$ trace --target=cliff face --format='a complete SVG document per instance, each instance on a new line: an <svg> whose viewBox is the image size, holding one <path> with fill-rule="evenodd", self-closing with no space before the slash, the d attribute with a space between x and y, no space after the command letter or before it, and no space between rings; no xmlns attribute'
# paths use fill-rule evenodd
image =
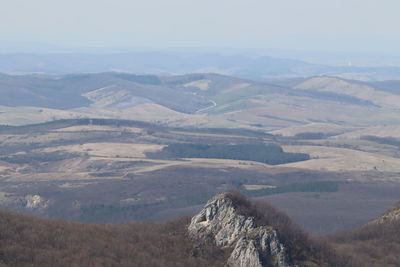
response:
<svg viewBox="0 0 400 267"><path fill-rule="evenodd" d="M234 267L261 267L265 266L284 267L290 267L285 247L279 239L277 233L271 226L257 226L254 218L244 216L238 213L232 200L226 194L222 194L215 197L208 202L202 211L193 217L188 229L189 236L194 239L202 240L211 239L217 245L223 248L234 248L227 262L227 266Z"/></svg>

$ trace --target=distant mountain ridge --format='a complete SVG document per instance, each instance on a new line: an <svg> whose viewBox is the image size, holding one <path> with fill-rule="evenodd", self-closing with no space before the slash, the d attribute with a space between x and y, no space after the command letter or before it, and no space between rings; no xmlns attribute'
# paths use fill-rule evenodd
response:
<svg viewBox="0 0 400 267"><path fill-rule="evenodd" d="M161 75L168 75L211 72L259 80L271 80L313 76L318 75L328 75L352 79L358 79L370 81L400 79L400 67L358 67L348 66L338 67L309 63L298 60L283 58L277 58L264 56L224 55L213 53L142 52L134 53L106 54L86 54L82 53L68 54L0 54L0 72L19 73L63 73L120 71Z"/></svg>

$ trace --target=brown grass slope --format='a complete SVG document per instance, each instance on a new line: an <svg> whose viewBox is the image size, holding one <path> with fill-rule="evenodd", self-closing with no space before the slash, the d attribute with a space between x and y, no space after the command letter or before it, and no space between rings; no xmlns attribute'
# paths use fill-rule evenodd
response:
<svg viewBox="0 0 400 267"><path fill-rule="evenodd" d="M395 215L398 215L400 210L400 204L390 210L378 219L359 228L330 235L324 239L332 244L340 252L348 255L352 257L358 266L373 267L381 267L379 266L391 267L400 266L400 219Z"/></svg>
<svg viewBox="0 0 400 267"><path fill-rule="evenodd" d="M397 205L397 207L393 208L377 219L363 226L356 229L341 232L333 234L325 238L324 239L332 244L337 250L345 255L350 255L357 264L357 266L374 267L381 267L379 266L391 267L400 266L400 221L398 217L400 210L400 205Z"/></svg>
<svg viewBox="0 0 400 267"><path fill-rule="evenodd" d="M206 246L195 248L192 242L186 236L186 229L189 219L185 218L163 223L137 222L117 226L105 225L82 224L51 220L22 215L1 209L0 214L0 266L222 266L227 257L224 252L210 244Z"/></svg>

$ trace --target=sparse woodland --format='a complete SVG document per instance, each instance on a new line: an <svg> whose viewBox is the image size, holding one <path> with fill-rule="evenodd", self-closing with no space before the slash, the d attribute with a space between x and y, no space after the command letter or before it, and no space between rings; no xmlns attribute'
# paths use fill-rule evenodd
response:
<svg viewBox="0 0 400 267"><path fill-rule="evenodd" d="M164 223L142 222L136 222L117 226L93 224L81 224L30 217L12 212L0 210L0 266L222 266L226 257L225 252L210 244L206 246L195 248L193 242L186 237L186 226L188 222L188 218L179 219L174 221Z"/></svg>
<svg viewBox="0 0 400 267"><path fill-rule="evenodd" d="M186 230L191 218L187 217L161 223L151 222L133 222L121 225L82 224L76 223L43 219L1 210L0 215L0 266L224 266L231 249L222 250L211 243L199 243L188 238ZM300 229L288 216L263 202L252 201L237 192L231 192L230 195L239 213L246 216L253 216L256 220L257 225L270 225L278 231L279 237L286 246L292 262L301 266L398 266L398 261L395 256L400 247L398 240L398 230L399 224L392 224L383 228L378 225L356 230L350 234L338 234L325 239L316 240ZM368 263L374 262L378 265L361 265L364 258L368 259ZM365 247L360 247L360 242L366 243ZM375 259L371 261L364 253ZM348 255L350 250L355 255ZM336 252L330 242L337 248ZM389 265L380 265L381 262Z"/></svg>
<svg viewBox="0 0 400 267"><path fill-rule="evenodd" d="M351 256L357 264L357 266L374 267L381 267L379 266L391 267L400 266L400 221L395 221L376 224L368 224L357 229L333 234L324 239L329 243L333 244L337 251L345 255Z"/></svg>

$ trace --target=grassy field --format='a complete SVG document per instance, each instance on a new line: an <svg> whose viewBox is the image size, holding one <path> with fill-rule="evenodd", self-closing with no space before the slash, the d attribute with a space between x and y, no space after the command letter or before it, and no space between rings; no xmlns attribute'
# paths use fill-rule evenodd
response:
<svg viewBox="0 0 400 267"><path fill-rule="evenodd" d="M285 164L285 166L314 170L331 171L365 171L400 172L400 158L395 158L378 154L345 148L317 146L284 146L285 151L299 153L305 153L310 154L311 159L307 161Z"/></svg>
<svg viewBox="0 0 400 267"><path fill-rule="evenodd" d="M82 221L122 222L130 220L160 220L193 213L208 199L215 194L233 189L257 195L263 194L269 196L262 197L275 203L314 233L328 232L339 229L344 229L368 220L398 200L400 196L392 190L399 185L399 158L389 156L389 151L394 151L395 147L364 140L355 142L326 139L322 140L301 140L293 138L271 136L257 131L220 129L174 129L131 121L99 120L75 120L12 128L0 130L1 151L0 166L0 192L3 192L0 206L23 212L54 218ZM282 144L285 152L298 152L310 154L312 159L306 161L272 166L267 164L245 160L202 158L155 158L153 154L174 143L227 144ZM324 189L317 189L310 185L334 181L341 184L336 192L328 192ZM44 202L28 209L26 204L30 196L39 195ZM380 196L373 188L381 183L387 184L390 180L391 186L379 187ZM372 208L367 212L362 212L368 203Z"/></svg>

